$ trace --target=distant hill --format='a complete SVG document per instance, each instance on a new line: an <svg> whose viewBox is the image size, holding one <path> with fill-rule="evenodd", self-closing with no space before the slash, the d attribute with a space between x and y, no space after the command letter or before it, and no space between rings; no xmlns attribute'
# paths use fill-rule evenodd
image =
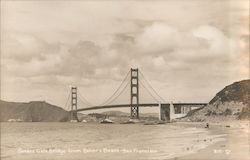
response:
<svg viewBox="0 0 250 160"><path fill-rule="evenodd" d="M129 117L130 115L130 113L127 113L119 111L106 111L101 113L108 116L116 116L119 117L117 116L122 117Z"/></svg>
<svg viewBox="0 0 250 160"><path fill-rule="evenodd" d="M0 100L0 106L1 114L0 121L2 122L10 120L16 120L28 122L61 122L68 121L69 113L61 108L54 105L52 105L44 101L33 101L26 103L8 102Z"/></svg>
<svg viewBox="0 0 250 160"><path fill-rule="evenodd" d="M218 121L237 119L250 119L250 80L245 80L237 82L227 86L219 92L216 95L209 103L208 105L202 108L189 112L187 116L183 119L188 119L192 121Z"/></svg>
<svg viewBox="0 0 250 160"><path fill-rule="evenodd" d="M105 111L107 112L103 112L101 113L108 116L121 117L130 117L130 113L127 113L119 111ZM159 114L157 113L140 113L140 115L139 113L140 117L157 117L157 119Z"/></svg>
<svg viewBox="0 0 250 160"><path fill-rule="evenodd" d="M112 120L118 122L124 122L130 119L130 113L123 112L119 111L105 111L107 112L102 112L99 116L100 118L100 115L104 115L104 117L106 116L110 118ZM158 119L158 114L156 113L141 113L139 114L140 120L154 121L157 121Z"/></svg>

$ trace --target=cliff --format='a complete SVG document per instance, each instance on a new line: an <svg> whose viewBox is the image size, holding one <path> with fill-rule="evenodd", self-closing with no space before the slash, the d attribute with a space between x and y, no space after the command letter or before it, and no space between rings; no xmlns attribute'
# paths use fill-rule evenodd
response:
<svg viewBox="0 0 250 160"><path fill-rule="evenodd" d="M246 119L250 119L250 80L241 80L243 81L236 82L227 86L215 95L215 97L210 101L208 105L202 108L189 112L187 116L184 118L185 120L198 121L220 121L237 119L241 120Z"/></svg>

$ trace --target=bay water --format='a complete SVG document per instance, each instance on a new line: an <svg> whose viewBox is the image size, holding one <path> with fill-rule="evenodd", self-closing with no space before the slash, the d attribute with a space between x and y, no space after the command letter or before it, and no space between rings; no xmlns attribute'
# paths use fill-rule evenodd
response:
<svg viewBox="0 0 250 160"><path fill-rule="evenodd" d="M143 160L147 159L158 160L171 158L195 152L221 139L221 135L212 135L206 128L186 127L172 124L156 125L130 124L116 124L78 123L60 122L56 123L48 122L33 122L9 123L1 123L1 159L23 159L27 160L40 159L63 159L67 160L71 159L92 160L90 159L107 160L125 159L123 160L139 159Z"/></svg>

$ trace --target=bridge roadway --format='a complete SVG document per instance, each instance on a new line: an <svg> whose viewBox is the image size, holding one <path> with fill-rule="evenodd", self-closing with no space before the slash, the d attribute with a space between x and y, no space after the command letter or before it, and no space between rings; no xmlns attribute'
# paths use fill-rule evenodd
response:
<svg viewBox="0 0 250 160"><path fill-rule="evenodd" d="M102 109L113 108L118 108L129 107L132 105L130 104L121 104L117 105L112 105L96 106L90 107L78 109L77 110L73 110L73 112L78 112L92 110ZM208 104L206 103L173 103L174 106L182 106L186 107L191 106L203 106ZM140 106L138 107L158 107L159 105L158 103L143 103L138 105ZM162 103L161 105L170 105L170 103Z"/></svg>

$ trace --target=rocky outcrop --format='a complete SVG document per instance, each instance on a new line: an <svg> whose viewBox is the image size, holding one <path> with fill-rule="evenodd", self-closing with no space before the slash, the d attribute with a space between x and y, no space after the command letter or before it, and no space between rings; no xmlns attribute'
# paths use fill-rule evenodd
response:
<svg viewBox="0 0 250 160"><path fill-rule="evenodd" d="M237 82L236 82L226 87L216 94L216 96L210 101L208 105L202 108L192 111L184 118L185 120L198 121L222 121L236 119L250 119L250 80L245 80Z"/></svg>

